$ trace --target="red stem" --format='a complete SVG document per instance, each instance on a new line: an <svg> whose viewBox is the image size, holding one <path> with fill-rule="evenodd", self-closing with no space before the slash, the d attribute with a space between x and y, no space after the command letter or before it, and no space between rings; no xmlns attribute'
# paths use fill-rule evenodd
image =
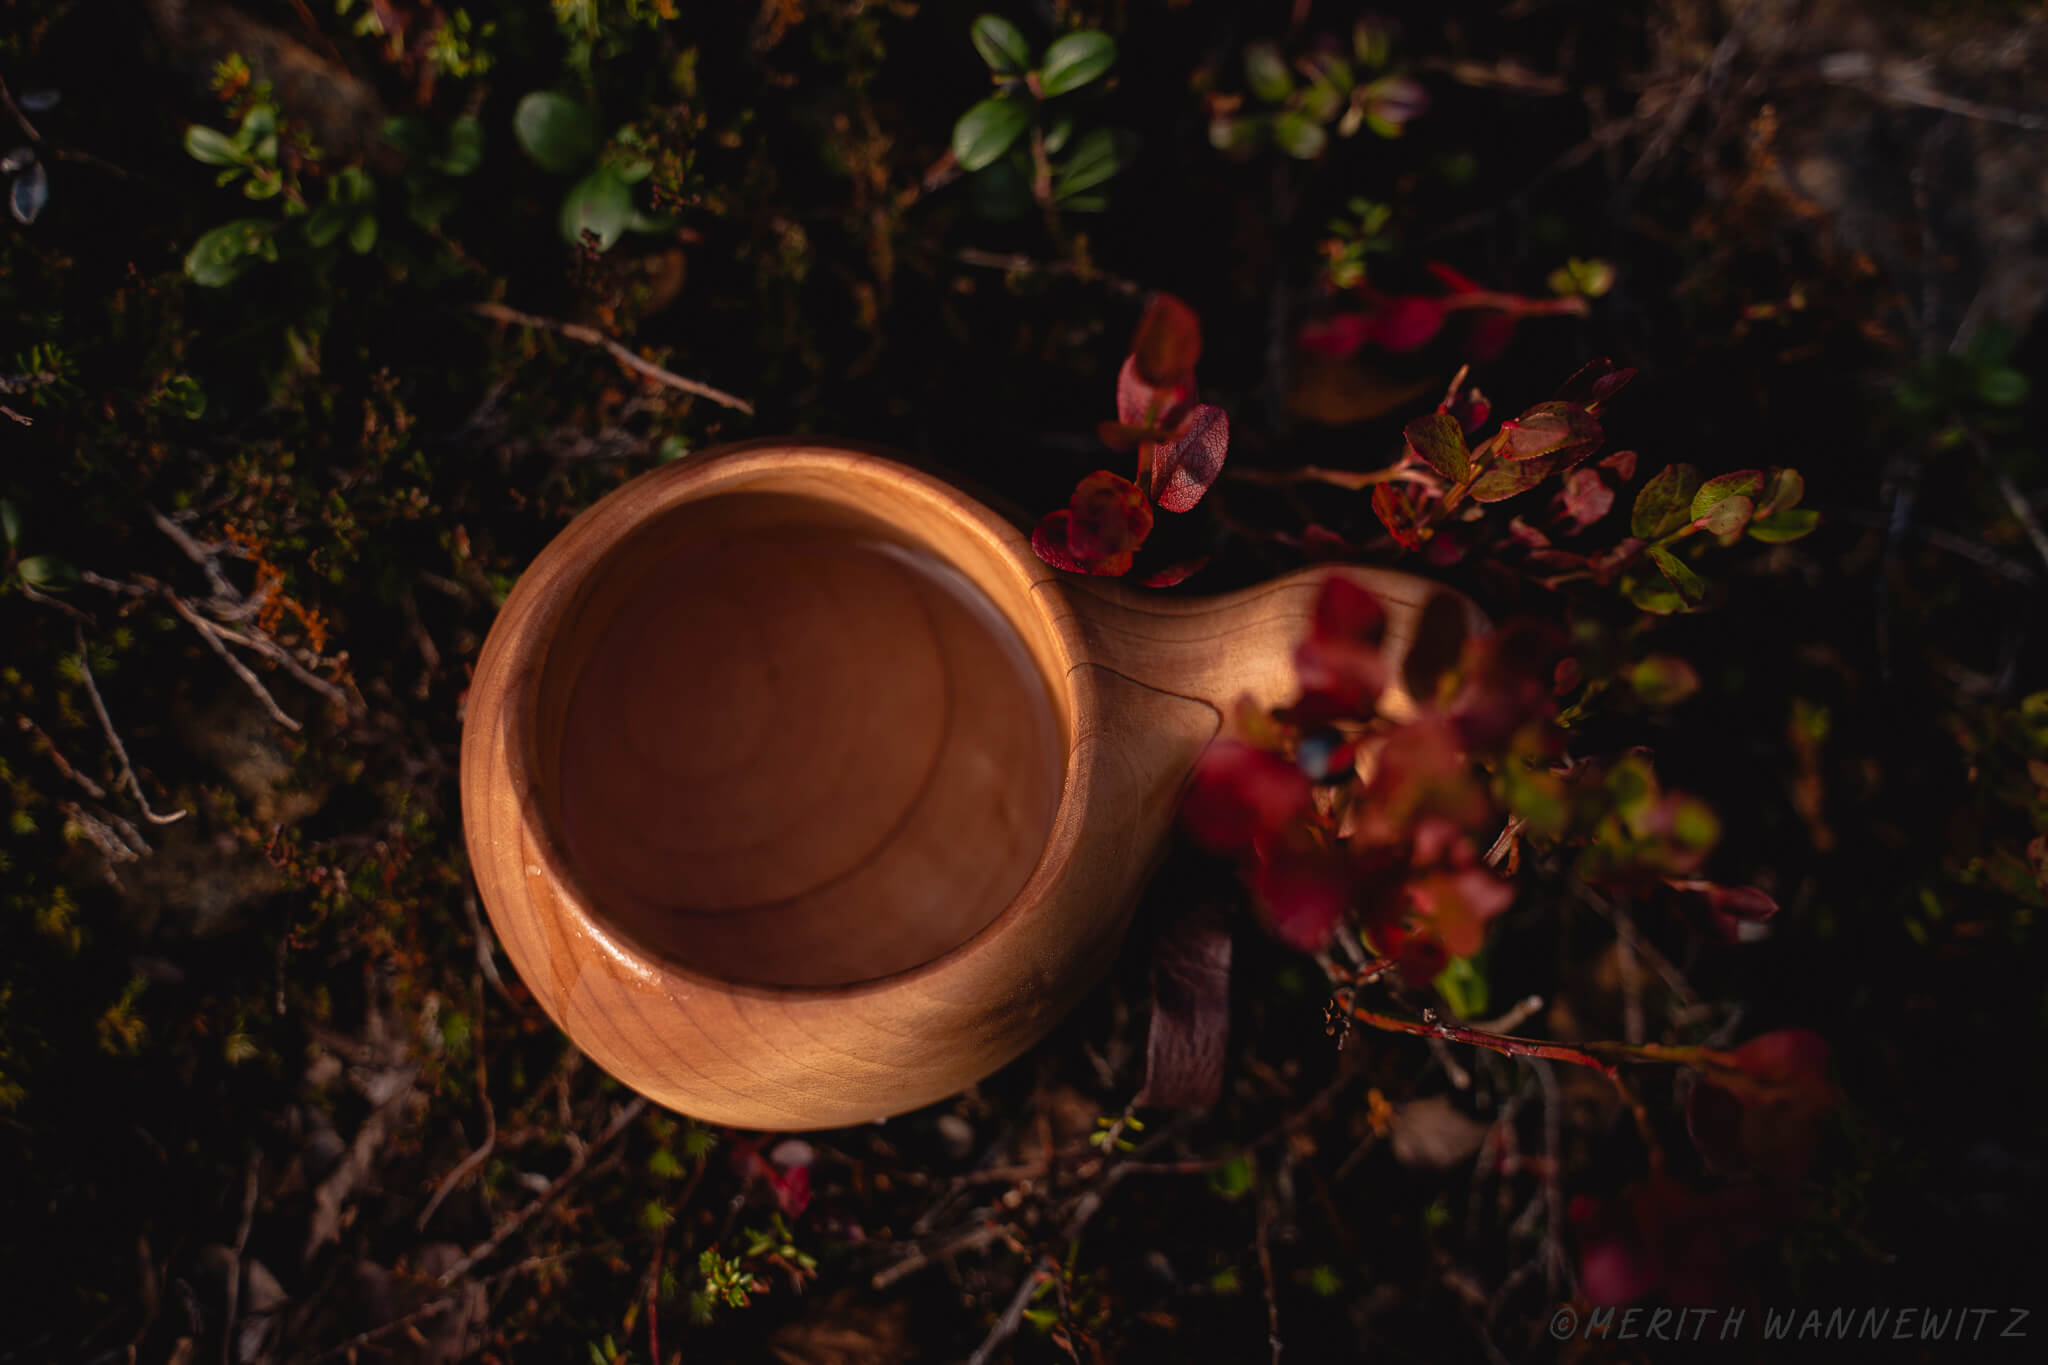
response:
<svg viewBox="0 0 2048 1365"><path fill-rule="evenodd" d="M1530 1057L1569 1063L1596 1070L1609 1080L1632 1115L1647 1148L1652 1169L1662 1169L1662 1153L1649 1120L1647 1110L1614 1063L1599 1054L1617 1058L1699 1066L1715 1057L1702 1049L1603 1042L1588 1043L1582 1047L1488 1032L1458 1025L1408 1020L1352 1005L1352 1018L1385 1031L1427 1037L1484 1048L1504 1055Z"/></svg>

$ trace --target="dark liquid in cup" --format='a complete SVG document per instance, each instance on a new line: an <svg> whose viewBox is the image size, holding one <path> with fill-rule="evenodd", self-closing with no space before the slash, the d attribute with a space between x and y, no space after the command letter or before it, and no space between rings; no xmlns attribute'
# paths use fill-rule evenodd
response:
<svg viewBox="0 0 2048 1365"><path fill-rule="evenodd" d="M960 573L927 554L839 527L771 527L744 532L694 531L644 559L635 580L610 602L570 696L560 758L560 822L569 860L600 915L649 947L713 975L765 984L830 985L869 979L923 964L971 938L1018 895L1046 844L1064 781L1066 743L1037 664L992 603Z"/></svg>

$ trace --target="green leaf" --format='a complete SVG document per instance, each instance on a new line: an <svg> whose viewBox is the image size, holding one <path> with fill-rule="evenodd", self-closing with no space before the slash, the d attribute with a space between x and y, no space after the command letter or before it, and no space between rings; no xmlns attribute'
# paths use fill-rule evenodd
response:
<svg viewBox="0 0 2048 1365"><path fill-rule="evenodd" d="M1048 155L1055 155L1062 151L1075 132L1075 123L1071 117L1061 117L1044 135L1044 149Z"/></svg>
<svg viewBox="0 0 2048 1365"><path fill-rule="evenodd" d="M1742 494L1721 499L1693 523L1701 529L1720 538L1724 544L1732 542L1750 520L1755 509L1752 499Z"/></svg>
<svg viewBox="0 0 2048 1365"><path fill-rule="evenodd" d="M1978 396L1987 404L2000 407L2016 407L2025 402L2029 392L2029 382L2024 374L2010 367L2001 367L1982 374L1977 383Z"/></svg>
<svg viewBox="0 0 2048 1365"><path fill-rule="evenodd" d="M1254 1171L1249 1157L1239 1152L1209 1174L1208 1183L1211 1189L1226 1201L1234 1201L1251 1191L1254 1183Z"/></svg>
<svg viewBox="0 0 2048 1365"><path fill-rule="evenodd" d="M1408 424L1404 433L1408 443L1433 469L1445 478L1455 481L1462 481L1470 473L1470 459L1464 435L1458 420L1449 413L1437 412L1418 418Z"/></svg>
<svg viewBox="0 0 2048 1365"><path fill-rule="evenodd" d="M1291 111L1277 118L1272 126L1276 142L1286 154L1300 160L1312 160L1321 155L1327 144L1328 138L1326 130L1318 122L1299 111Z"/></svg>
<svg viewBox="0 0 2048 1365"><path fill-rule="evenodd" d="M584 169L597 154L602 140L594 113L581 103L554 92L534 91L524 97L515 110L514 129L518 142L531 158L544 169L561 175Z"/></svg>
<svg viewBox="0 0 2048 1365"><path fill-rule="evenodd" d="M1076 144L1073 153L1054 171L1053 188L1055 198L1063 200L1101 184L1113 177L1121 167L1115 136L1107 129L1095 129L1082 136Z"/></svg>
<svg viewBox="0 0 2048 1365"><path fill-rule="evenodd" d="M193 124L187 129L184 141L185 149L190 156L206 165L225 166L239 164L243 158L242 150L233 139L213 128L202 124Z"/></svg>
<svg viewBox="0 0 2048 1365"><path fill-rule="evenodd" d="M1497 463L1473 483L1469 494L1475 502L1485 503L1503 501L1537 486L1554 471L1559 461L1552 457L1540 457L1535 459Z"/></svg>
<svg viewBox="0 0 2048 1365"><path fill-rule="evenodd" d="M1001 76L1021 77L1030 67L1031 50L1023 35L1013 24L997 15L983 14L974 21L971 30L971 37L975 47L992 71Z"/></svg>
<svg viewBox="0 0 2048 1365"><path fill-rule="evenodd" d="M560 220L562 234L573 245L580 245L584 230L596 234L599 250L608 250L625 230L635 212L630 188L610 168L600 167L575 185L564 200Z"/></svg>
<svg viewBox="0 0 2048 1365"><path fill-rule="evenodd" d="M1475 957L1453 958L1432 983L1458 1016L1469 1019L1485 1017L1488 1013L1489 999L1488 981L1482 964Z"/></svg>
<svg viewBox="0 0 2048 1365"><path fill-rule="evenodd" d="M1751 538L1766 543L1782 543L1800 539L1816 528L1820 518L1817 510L1803 508L1792 508L1750 521L1747 532Z"/></svg>
<svg viewBox="0 0 2048 1365"><path fill-rule="evenodd" d="M335 242L349 226L353 210L352 206L337 202L329 202L318 209L306 220L304 231L309 244L316 248L324 248Z"/></svg>
<svg viewBox="0 0 2048 1365"><path fill-rule="evenodd" d="M1756 510L1759 517L1768 517L1778 512L1797 506L1804 496L1804 481L1798 470L1789 468L1773 468L1767 472L1762 492L1756 497Z"/></svg>
<svg viewBox="0 0 2048 1365"><path fill-rule="evenodd" d="M1077 89L1095 80L1107 72L1116 60L1116 44L1107 34L1091 30L1068 34L1054 41L1047 50L1039 74L1040 88L1046 96L1057 96Z"/></svg>
<svg viewBox="0 0 2048 1365"><path fill-rule="evenodd" d="M1703 601L1706 593L1706 584L1687 564L1662 545L1649 548L1649 556L1687 605L1694 606Z"/></svg>
<svg viewBox="0 0 2048 1365"><path fill-rule="evenodd" d="M1641 540L1656 540L1680 530L1691 520L1690 503L1700 484L1697 471L1691 464L1673 464L1659 473L1639 493L1632 509L1631 534Z"/></svg>
<svg viewBox="0 0 2048 1365"><path fill-rule="evenodd" d="M1061 200L1060 207L1067 212L1098 213L1108 211L1109 202L1106 196L1096 193L1085 193Z"/></svg>
<svg viewBox="0 0 2048 1365"><path fill-rule="evenodd" d="M76 585L81 580L78 571L67 560L51 555L40 555L21 559L16 566L17 573L30 586L49 591L61 591Z"/></svg>
<svg viewBox="0 0 2048 1365"><path fill-rule="evenodd" d="M359 255L368 253L374 246L378 233L378 221L372 213L363 212L356 217L349 231L349 244L353 251Z"/></svg>
<svg viewBox="0 0 2048 1365"><path fill-rule="evenodd" d="M1244 60L1247 79L1254 94L1266 103L1280 103L1293 89L1293 80L1286 64L1275 44L1268 42L1256 42L1245 49Z"/></svg>
<svg viewBox="0 0 2048 1365"><path fill-rule="evenodd" d="M1764 485L1764 476L1760 470L1740 470L1718 476L1701 485L1695 492L1690 505L1690 519L1697 520L1706 516L1716 505L1727 499L1738 496L1754 499Z"/></svg>
<svg viewBox="0 0 2048 1365"><path fill-rule="evenodd" d="M240 219L217 227L204 234L187 254L184 265L187 276L203 287L223 287L245 271L251 261L275 253L267 240L273 224L261 219Z"/></svg>
<svg viewBox="0 0 2048 1365"><path fill-rule="evenodd" d="M15 504L8 500L0 499L0 536L10 548L18 544L21 524L19 511Z"/></svg>
<svg viewBox="0 0 2048 1365"><path fill-rule="evenodd" d="M1328 79L1317 79L1309 85L1303 96L1300 107L1310 117L1320 124L1332 119L1344 105L1344 96Z"/></svg>
<svg viewBox="0 0 2048 1365"><path fill-rule="evenodd" d="M970 172L979 170L993 163L1016 142L1030 122L1029 108L1019 100L1004 96L997 96L978 102L957 120L952 137L952 150L962 169Z"/></svg>
<svg viewBox="0 0 2048 1365"><path fill-rule="evenodd" d="M456 118L449 126L446 151L433 162L434 168L449 176L462 177L473 173L481 163L484 143L484 130L481 120L472 115L463 115Z"/></svg>

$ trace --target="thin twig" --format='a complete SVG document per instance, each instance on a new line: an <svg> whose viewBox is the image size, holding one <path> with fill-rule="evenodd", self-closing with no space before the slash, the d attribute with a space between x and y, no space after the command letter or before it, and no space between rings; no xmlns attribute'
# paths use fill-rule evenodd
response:
<svg viewBox="0 0 2048 1365"><path fill-rule="evenodd" d="M1050 1257L1041 1257L1024 1276L1010 1302L989 1333L968 1360L967 1365L987 1365L1004 1342L1017 1331L1024 1313L1042 1278L1048 1278L1058 1273Z"/></svg>
<svg viewBox="0 0 2048 1365"><path fill-rule="evenodd" d="M1262 1283L1268 1319L1271 1360L1274 1365L1279 1365L1283 1350L1283 1343L1279 1330L1279 1314L1273 1265L1269 1247L1268 1226L1271 1214L1267 1197L1262 1189L1257 1196L1255 1219L1255 1249L1262 1276Z"/></svg>
<svg viewBox="0 0 2048 1365"><path fill-rule="evenodd" d="M518 1232L535 1216L562 1194L583 1172L594 1154L608 1145L645 1111L649 1102L644 1096L637 1096L623 1107L597 1139L576 1152L567 1168L542 1193L499 1226L488 1239L478 1244L437 1280L437 1287L446 1288L467 1273L474 1265L494 1254L503 1243Z"/></svg>
<svg viewBox="0 0 2048 1365"><path fill-rule="evenodd" d="M484 1049L484 1007L481 972L475 979L475 1019L472 1026L471 1047L475 1057L476 1085L484 1116L485 1132L482 1142L441 1182L416 1221L416 1231L423 1231L433 1214L455 1188L490 1156L496 1146L497 1130L494 1108L489 1095Z"/></svg>
<svg viewBox="0 0 2048 1365"><path fill-rule="evenodd" d="M476 897L473 892L464 892L463 906L472 931L478 964L484 978L508 1005L517 1006L504 983L495 962L492 947L495 940L483 924Z"/></svg>
<svg viewBox="0 0 2048 1365"><path fill-rule="evenodd" d="M258 1174L261 1161L261 1149L251 1153L247 1163L243 1197L237 1234L229 1255L225 1306L220 1353L222 1365L232 1365L235 1319L238 1311L241 1274L241 1260L252 1226L258 1191Z"/></svg>
<svg viewBox="0 0 2048 1365"><path fill-rule="evenodd" d="M42 142L42 137L38 130L32 125L16 102L4 79L0 77L0 100L28 138L33 142Z"/></svg>
<svg viewBox="0 0 2048 1365"><path fill-rule="evenodd" d="M973 248L963 248L955 253L954 259L963 264L983 268L1001 270L1006 273L1028 275L1069 276L1090 283L1098 283L1126 296L1135 296L1142 291L1137 283L1091 267L1083 267L1067 261L1041 262L1020 253L1002 253Z"/></svg>
<svg viewBox="0 0 2048 1365"><path fill-rule="evenodd" d="M2045 565L2048 565L2048 534L2034 515L2028 500L2024 497L2003 470L1994 463L1987 442L1981 433L1972 430L1970 434L1976 452L1997 486L2001 496Z"/></svg>
<svg viewBox="0 0 2048 1365"><path fill-rule="evenodd" d="M1008 1235L1009 1229L1003 1224L991 1221L974 1225L940 1240L928 1250L923 1247L913 1247L906 1256L873 1275L870 1282L873 1289L883 1290L939 1260L949 1258L963 1252L978 1250Z"/></svg>
<svg viewBox="0 0 2048 1365"><path fill-rule="evenodd" d="M284 711L253 671L228 652L222 640L222 628L194 612L175 594L165 593L166 599L176 613L194 627L209 646L228 666L263 705L274 720L294 731L301 730L301 724Z"/></svg>
<svg viewBox="0 0 2048 1365"><path fill-rule="evenodd" d="M167 825L184 818L189 812L182 808L168 815L159 815L151 809L122 742L114 726L94 679L82 630L74 627L82 680L96 715L121 767L122 784L128 788L137 801L145 818L154 824Z"/></svg>
<svg viewBox="0 0 2048 1365"><path fill-rule="evenodd" d="M219 567L215 551L192 536L181 526L156 509L151 507L150 514L155 525L193 562L202 568L207 577L209 586L217 597L230 602L238 600L241 596L226 579Z"/></svg>
<svg viewBox="0 0 2048 1365"><path fill-rule="evenodd" d="M1647 1110L1614 1061L1604 1059L1607 1055L1619 1059L1697 1065L1700 1049L1672 1048L1654 1044L1634 1045L1600 1042L1577 1046L1500 1034L1437 1022L1404 1020L1355 1005L1350 1010L1355 1019L1386 1031L1467 1044L1515 1057L1529 1057L1566 1062L1598 1071L1609 1080L1632 1115L1647 1146L1653 1166L1661 1168L1661 1154Z"/></svg>
<svg viewBox="0 0 2048 1365"><path fill-rule="evenodd" d="M17 725L23 731L40 740L45 754L64 777L80 787L95 799L105 799L107 794L101 786L79 771L68 761L50 736L26 714L17 713Z"/></svg>
<svg viewBox="0 0 2048 1365"><path fill-rule="evenodd" d="M491 301L472 304L472 312L497 321L551 331L573 340L605 350L623 365L659 383L709 400L751 416L756 411L751 403L707 384L681 376L638 355L625 346L592 327L528 314Z"/></svg>
<svg viewBox="0 0 2048 1365"><path fill-rule="evenodd" d="M454 1305L457 1295L444 1293L405 1314L357 1334L312 1358L313 1365L344 1356L354 1357L356 1352L392 1333L401 1331ZM544 1266L616 1248L619 1244L618 1239L608 1239L602 1242L560 1253L530 1257L484 1278L480 1283L487 1285L499 1283Z"/></svg>

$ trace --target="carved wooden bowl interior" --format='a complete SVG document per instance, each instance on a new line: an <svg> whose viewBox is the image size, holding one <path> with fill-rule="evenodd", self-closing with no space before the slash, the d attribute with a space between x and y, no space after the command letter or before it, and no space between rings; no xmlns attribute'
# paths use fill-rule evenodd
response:
<svg viewBox="0 0 2048 1365"><path fill-rule="evenodd" d="M791 494L735 492L688 503L647 526L600 568L604 589L584 605L552 653L544 685L563 719L540 749L560 766L541 781L559 796L558 824L572 873L616 929L652 951L729 980L783 986L831 986L888 975L931 960L971 938L1017 896L1046 845L1065 774L1065 746L1055 698L1017 634L975 582L889 526L828 502Z"/></svg>

